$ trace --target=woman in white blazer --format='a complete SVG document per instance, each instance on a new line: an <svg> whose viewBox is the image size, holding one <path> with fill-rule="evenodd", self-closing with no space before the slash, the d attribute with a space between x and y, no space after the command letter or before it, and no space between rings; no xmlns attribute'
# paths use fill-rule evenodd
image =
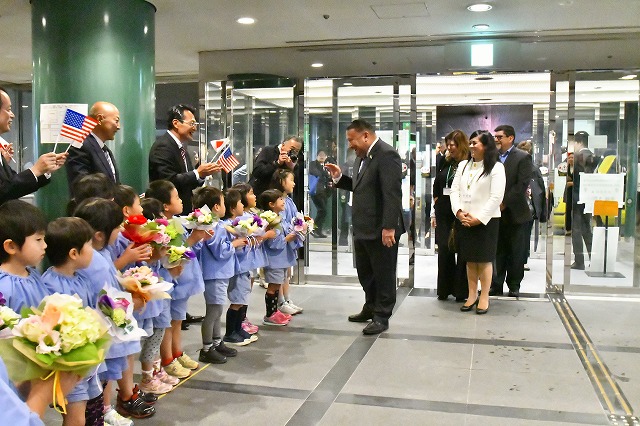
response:
<svg viewBox="0 0 640 426"><path fill-rule="evenodd" d="M464 312L470 311L476 305L476 314L485 314L489 307L489 293L492 277L492 263L495 259L498 239L499 219L501 215L500 207L504 194L506 180L503 164L498 161L498 151L493 137L488 131L476 131L471 134L470 141L471 160L460 162L451 187L451 201L452 211L457 219L455 226L455 238L459 259L467 262L468 292L467 302L459 309ZM478 297L478 280L480 280L481 292Z"/></svg>

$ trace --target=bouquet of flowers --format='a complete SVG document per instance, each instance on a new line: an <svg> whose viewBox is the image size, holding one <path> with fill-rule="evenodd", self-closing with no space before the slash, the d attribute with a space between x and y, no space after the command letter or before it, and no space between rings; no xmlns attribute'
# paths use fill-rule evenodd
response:
<svg viewBox="0 0 640 426"><path fill-rule="evenodd" d="M172 297L166 292L172 289L173 283L165 281L156 274L147 266L131 267L123 273L118 279L123 288L128 292L141 298L145 303L151 300L166 299Z"/></svg>
<svg viewBox="0 0 640 426"><path fill-rule="evenodd" d="M158 232L151 242L163 247L181 245L184 243L184 236L185 230L180 220L176 218L170 219L159 218L152 221L148 221L146 228L151 229L157 229Z"/></svg>
<svg viewBox="0 0 640 426"><path fill-rule="evenodd" d="M181 246L171 246L169 247L165 257L162 259L162 263L165 268L170 269L174 268L180 265L181 263L190 261L196 257L196 254L190 249L184 246L180 245Z"/></svg>
<svg viewBox="0 0 640 426"><path fill-rule="evenodd" d="M4 299L3 295L0 291L0 338L7 337L11 335L11 330L20 318L18 314L10 308L6 306L6 299Z"/></svg>
<svg viewBox="0 0 640 426"><path fill-rule="evenodd" d="M306 239L306 235L311 232L315 229L315 224L313 219L309 216L302 213L303 212L298 212L291 222L293 229L301 240L303 241Z"/></svg>
<svg viewBox="0 0 640 426"><path fill-rule="evenodd" d="M158 224L154 221L149 221L142 215L134 215L127 217L123 225L122 235L136 244L134 246L138 246L153 242L160 237L157 236L160 231Z"/></svg>
<svg viewBox="0 0 640 426"><path fill-rule="evenodd" d="M270 210L267 210L259 214L259 216L266 224L265 230L274 229L281 227L281 216L278 214Z"/></svg>
<svg viewBox="0 0 640 426"><path fill-rule="evenodd" d="M123 342L135 340L148 335L145 331L139 328L136 320L133 315L133 304L131 296L129 293L119 291L114 288L106 287L100 292L97 304L97 311L111 326L109 332L116 342Z"/></svg>
<svg viewBox="0 0 640 426"><path fill-rule="evenodd" d="M217 221L217 217L213 214L208 206L204 205L201 209L194 209L194 211L190 213L186 216L182 218L184 227L188 229L195 229L208 231L212 231L215 226Z"/></svg>
<svg viewBox="0 0 640 426"><path fill-rule="evenodd" d="M253 216L243 218L242 216L238 217L232 221L230 225L226 225L225 228L228 231L233 235L237 237L247 237L257 232L259 235L263 229L265 221L257 215L251 215Z"/></svg>
<svg viewBox="0 0 640 426"><path fill-rule="evenodd" d="M47 379L54 375L54 406L60 406L65 413L65 400L57 380L59 372L68 370L83 377L104 360L109 343L108 326L95 310L83 306L80 297L55 293L44 298L38 307L26 308L22 310L21 318L14 326L12 330L13 337L9 339L0 339L0 348L12 381L24 381L39 378Z"/></svg>

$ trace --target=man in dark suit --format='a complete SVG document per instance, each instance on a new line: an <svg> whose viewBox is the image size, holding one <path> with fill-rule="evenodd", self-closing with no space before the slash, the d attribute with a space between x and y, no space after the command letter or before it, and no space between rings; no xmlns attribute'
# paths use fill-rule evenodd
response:
<svg viewBox="0 0 640 426"><path fill-rule="evenodd" d="M574 262L570 269L585 270L584 247L586 246L589 257L591 257L592 239L592 215L589 213L585 213L585 204L580 202L579 197L581 177L580 173L593 173L597 165L597 161L593 153L588 147L588 140L589 134L583 130L575 133L573 180L572 190L572 211L571 215L572 219L572 244L574 255Z"/></svg>
<svg viewBox="0 0 640 426"><path fill-rule="evenodd" d="M66 166L69 191L73 197L73 184L82 177L91 174L102 173L112 180L115 185L120 184L119 175L114 155L105 142L113 140L120 127L119 110L112 104L107 102L99 101L92 106L89 112L89 116L97 120L98 124L78 148L72 144L69 150L69 159Z"/></svg>
<svg viewBox="0 0 640 426"><path fill-rule="evenodd" d="M64 163L67 157L66 153L59 154L51 153L47 153L40 156L31 168L18 173L11 168L9 164L13 156L13 144L6 144L0 148L0 204L13 199L17 199L21 197L32 193L50 182L50 174L60 168ZM11 109L11 101L8 95L4 89L0 87L0 135L10 131L14 115Z"/></svg>
<svg viewBox="0 0 640 426"><path fill-rule="evenodd" d="M529 240L527 237L528 225L532 217L528 202L527 190L532 174L533 163L528 153L514 147L515 131L513 127L508 125L500 125L494 131L495 142L499 150L499 159L504 165L506 177L506 183L504 197L500 206L501 212L496 260L490 295L502 295L505 278L509 291L508 295L512 297L519 297L520 285L524 275L524 267Z"/></svg>
<svg viewBox="0 0 640 426"><path fill-rule="evenodd" d="M275 171L280 168L286 168L293 171L296 182L304 182L303 167L304 162L302 150L303 144L302 139L296 136L287 136L282 143L276 146L269 146L265 147L259 152L254 161L254 164L249 183L254 188L254 193L258 196L267 189L268 189ZM292 197L299 209L302 209L304 185L296 185Z"/></svg>
<svg viewBox="0 0 640 426"><path fill-rule="evenodd" d="M181 104L172 107L168 112L167 125L167 132L157 138L150 151L148 160L150 181L165 179L170 181L174 184L183 203L183 213L188 215L192 210L192 191L202 184L205 177L218 172L223 168L219 165L214 163L203 163L194 167L185 146L189 142L193 140L193 135L197 128L198 123L195 119L195 109L188 105Z"/></svg>
<svg viewBox="0 0 640 426"><path fill-rule="evenodd" d="M355 120L347 127L347 138L350 148L354 149L357 155L354 167L354 179L342 174L338 165L328 164L324 165L332 176L337 187L353 191L352 217L355 258L359 280L365 293L365 303L360 313L348 317L351 322L364 322L372 320L363 330L363 334L378 334L388 329L388 324L396 299L396 275L398 244L398 239L405 229L402 217L402 163L399 155L395 149L378 138L372 126L364 120Z"/></svg>

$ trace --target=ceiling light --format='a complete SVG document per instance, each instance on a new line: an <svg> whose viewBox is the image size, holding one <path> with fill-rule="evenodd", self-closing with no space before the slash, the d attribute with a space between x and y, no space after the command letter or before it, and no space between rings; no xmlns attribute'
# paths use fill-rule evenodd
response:
<svg viewBox="0 0 640 426"><path fill-rule="evenodd" d="M242 18L238 18L236 22L240 24L246 25L250 25L255 23L255 19L250 17L240 17Z"/></svg>
<svg viewBox="0 0 640 426"><path fill-rule="evenodd" d="M620 79L625 80L631 80L637 77L637 75L635 74L631 74L620 77Z"/></svg>
<svg viewBox="0 0 640 426"><path fill-rule="evenodd" d="M319 68L323 67L323 63L314 63L310 65L314 68Z"/></svg>
<svg viewBox="0 0 640 426"><path fill-rule="evenodd" d="M351 86L354 84L350 82L346 82L342 84L345 86Z"/></svg>
<svg viewBox="0 0 640 426"><path fill-rule="evenodd" d="M486 4L481 3L479 4L474 4L467 7L468 10L474 12L484 12L488 11L492 9L492 5Z"/></svg>
<svg viewBox="0 0 640 426"><path fill-rule="evenodd" d="M472 28L473 28L480 31L484 31L489 29L491 27L487 24L477 24L472 26Z"/></svg>
<svg viewBox="0 0 640 426"><path fill-rule="evenodd" d="M478 98L478 101L490 101L493 99L491 98Z"/></svg>
<svg viewBox="0 0 640 426"><path fill-rule="evenodd" d="M478 76L480 77L476 77L475 80L480 81L486 81L494 79L492 78L494 77L484 76Z"/></svg>

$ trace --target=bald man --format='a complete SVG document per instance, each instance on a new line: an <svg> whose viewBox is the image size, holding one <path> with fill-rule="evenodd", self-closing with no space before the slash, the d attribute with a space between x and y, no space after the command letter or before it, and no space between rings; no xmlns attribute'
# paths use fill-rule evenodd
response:
<svg viewBox="0 0 640 426"><path fill-rule="evenodd" d="M80 148L71 146L69 150L69 157L66 165L69 190L73 197L72 188L75 181L86 175L97 173L102 173L111 178L114 184L120 184L119 177L114 155L105 143L113 139L120 128L120 118L118 109L111 103L101 101L94 103L89 112L89 116L97 120L98 124L83 142Z"/></svg>

